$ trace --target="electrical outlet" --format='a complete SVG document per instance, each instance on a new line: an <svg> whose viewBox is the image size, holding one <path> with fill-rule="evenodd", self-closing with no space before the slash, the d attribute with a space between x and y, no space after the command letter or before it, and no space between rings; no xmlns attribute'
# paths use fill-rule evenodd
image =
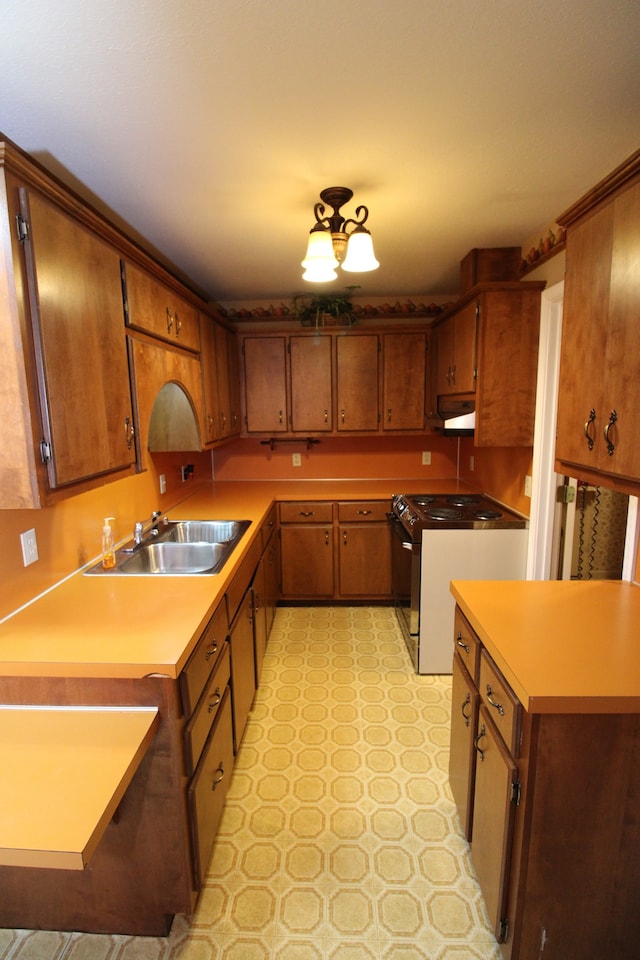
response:
<svg viewBox="0 0 640 960"><path fill-rule="evenodd" d="M472 473L474 471L475 463L474 457L472 454L469 458L469 469Z"/></svg>
<svg viewBox="0 0 640 960"><path fill-rule="evenodd" d="M525 496L530 498L532 491L532 479L530 475L525 475L525 483L524 488Z"/></svg>
<svg viewBox="0 0 640 960"><path fill-rule="evenodd" d="M165 474L159 474L159 488L160 494L166 494L166 478Z"/></svg>
<svg viewBox="0 0 640 960"><path fill-rule="evenodd" d="M430 465L431 463L431 452L429 451L423 451L422 454L422 465Z"/></svg>
<svg viewBox="0 0 640 960"><path fill-rule="evenodd" d="M38 559L38 550L35 529L30 529L20 535L23 558L23 562L25 567L37 561Z"/></svg>
<svg viewBox="0 0 640 960"><path fill-rule="evenodd" d="M293 453L292 456L292 463L293 467L301 467L301 454L299 453Z"/></svg>

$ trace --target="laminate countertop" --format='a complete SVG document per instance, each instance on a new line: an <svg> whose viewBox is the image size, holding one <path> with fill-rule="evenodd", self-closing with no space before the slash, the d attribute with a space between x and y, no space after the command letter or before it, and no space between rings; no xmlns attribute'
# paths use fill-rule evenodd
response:
<svg viewBox="0 0 640 960"><path fill-rule="evenodd" d="M451 591L461 610L512 688L525 710L531 713L640 713L640 585L619 581L452 581Z"/></svg>
<svg viewBox="0 0 640 960"><path fill-rule="evenodd" d="M336 500L388 499L395 493L411 490L439 493L468 492L469 487L454 480L429 481L410 479L383 480L247 481L204 484L177 506L166 512L171 519L248 519L252 523L222 570L216 575L171 576L163 575L135 576L110 575L86 576L80 570L0 624L0 676L140 678L156 672L177 679L200 635L228 587L275 500Z"/></svg>

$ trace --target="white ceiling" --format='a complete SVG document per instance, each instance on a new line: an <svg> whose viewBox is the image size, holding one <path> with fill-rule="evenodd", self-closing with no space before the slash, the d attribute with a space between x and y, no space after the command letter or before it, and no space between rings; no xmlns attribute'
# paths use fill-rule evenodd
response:
<svg viewBox="0 0 640 960"><path fill-rule="evenodd" d="M422 299L457 292L460 259L474 246L521 245L640 146L640 2L632 0L235 0L3 0L0 22L0 130L85 194L95 196L217 301L287 300L305 288L300 266L320 189L334 185L350 186L356 195L345 212L353 217L356 204L366 204L380 270L360 276L342 274L334 287L360 281L362 296L406 295Z"/></svg>

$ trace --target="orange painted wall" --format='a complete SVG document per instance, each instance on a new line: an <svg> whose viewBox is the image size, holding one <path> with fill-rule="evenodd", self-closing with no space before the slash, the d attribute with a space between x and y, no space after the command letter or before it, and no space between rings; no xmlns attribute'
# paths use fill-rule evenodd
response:
<svg viewBox="0 0 640 960"><path fill-rule="evenodd" d="M529 517L530 513L530 498L524 495L525 475L531 475L533 450L528 447L490 448L474 447L472 438L462 438L460 450L460 479L470 484L476 484L481 490L508 506ZM470 457L474 458L474 470L470 470Z"/></svg>
<svg viewBox="0 0 640 960"><path fill-rule="evenodd" d="M39 510L0 510L0 620L7 615L100 555L103 518L111 516L116 518L112 525L116 542L131 537L135 520L146 520L154 509L167 510L179 503L193 489L191 484L211 477L211 454L149 454L147 471L109 484L62 501L58 505ZM35 529L39 560L24 568L19 534ZM180 478L180 465L187 462L195 465L195 479L183 484ZM160 496L158 477L163 472L167 482L167 492Z"/></svg>
<svg viewBox="0 0 640 960"><path fill-rule="evenodd" d="M383 478L445 479L456 478L457 440L429 435L415 437L327 438L307 449L305 441L276 443L273 451L256 439L243 439L214 452L214 476L216 480L281 479L285 480ZM431 451L431 466L422 466L422 451ZM292 463L292 453L300 453L301 467L294 467Z"/></svg>

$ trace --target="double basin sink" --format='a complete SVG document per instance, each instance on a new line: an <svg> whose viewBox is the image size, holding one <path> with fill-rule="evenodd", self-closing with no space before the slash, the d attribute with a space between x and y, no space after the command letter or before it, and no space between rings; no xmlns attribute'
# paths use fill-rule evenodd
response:
<svg viewBox="0 0 640 960"><path fill-rule="evenodd" d="M123 575L131 576L150 575L186 575L218 573L228 559L252 521L246 520L174 520L164 519L155 523L139 543L131 543L116 551L114 567L105 568L101 561L87 570L86 574Z"/></svg>

